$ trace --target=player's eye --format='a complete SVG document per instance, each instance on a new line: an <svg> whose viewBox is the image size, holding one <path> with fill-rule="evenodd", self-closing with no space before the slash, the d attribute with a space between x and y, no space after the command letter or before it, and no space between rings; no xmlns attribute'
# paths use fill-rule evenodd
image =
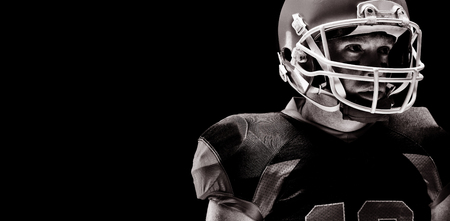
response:
<svg viewBox="0 0 450 221"><path fill-rule="evenodd" d="M390 51L390 48L388 46L385 46L378 48L378 53L384 55L388 55Z"/></svg>
<svg viewBox="0 0 450 221"><path fill-rule="evenodd" d="M345 49L346 50L354 53L358 53L363 51L363 50L360 44L350 44L346 46Z"/></svg>

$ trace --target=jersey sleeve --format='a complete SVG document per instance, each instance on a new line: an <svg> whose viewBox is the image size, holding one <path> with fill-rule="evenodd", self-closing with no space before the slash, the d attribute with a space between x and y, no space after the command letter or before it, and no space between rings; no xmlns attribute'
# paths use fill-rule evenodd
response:
<svg viewBox="0 0 450 221"><path fill-rule="evenodd" d="M193 165L191 172L193 179L196 192L197 198L203 200L207 199L215 201L219 204L241 212L254 220L263 220L258 207L251 202L235 197L234 191L227 172L222 162L230 158L237 152L246 136L248 126L245 120L236 116L231 116L214 125L204 132L198 141L197 149L194 156Z"/></svg>
<svg viewBox="0 0 450 221"><path fill-rule="evenodd" d="M207 141L201 138L199 139L197 149L194 158L192 170L191 172L194 180L195 189L196 189L197 198L203 200L207 198L212 195L226 195L233 196L233 191L229 179L223 167L215 150L211 148Z"/></svg>
<svg viewBox="0 0 450 221"><path fill-rule="evenodd" d="M212 195L219 196L232 196L234 195L232 186L226 171L222 163L235 153L239 148L246 135L247 127L246 121L236 116L230 116L212 126L202 134L198 141L197 149L194 158L191 173L193 177L197 196L200 199L205 199Z"/></svg>

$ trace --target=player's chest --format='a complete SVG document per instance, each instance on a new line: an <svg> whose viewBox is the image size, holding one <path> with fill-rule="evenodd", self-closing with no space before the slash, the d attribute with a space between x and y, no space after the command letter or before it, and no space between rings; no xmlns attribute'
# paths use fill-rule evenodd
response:
<svg viewBox="0 0 450 221"><path fill-rule="evenodd" d="M276 201L268 218L277 216L290 217L285 220L347 220L357 220L361 221L380 220L422 220L417 218L427 218L430 211L428 207L429 201L426 185L417 169L401 154L361 153L337 153L321 154L313 153L302 159L285 179Z"/></svg>

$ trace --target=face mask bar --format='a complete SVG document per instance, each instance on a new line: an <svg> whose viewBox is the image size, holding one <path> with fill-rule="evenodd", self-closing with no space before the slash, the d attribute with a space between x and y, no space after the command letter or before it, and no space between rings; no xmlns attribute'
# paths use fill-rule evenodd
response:
<svg viewBox="0 0 450 221"><path fill-rule="evenodd" d="M360 105L345 98L345 93L343 97L342 93L338 92L336 88L342 87L339 78L335 77L330 77L330 87L332 92L338 100L347 105L356 109L363 111L369 112L373 114L388 114L401 113L410 108L414 103L416 99L418 81L422 80L423 76L417 71L413 72L411 77L406 79L401 79L383 78L379 77L380 73L379 70L374 70L374 76L367 79L357 78L361 81L366 81L373 82L373 92L372 103L370 108ZM390 109L377 109L377 105L379 100L379 87L380 83L395 83L397 82L402 83L402 86L405 85L404 88L409 87L407 94L405 98L401 107L394 108ZM400 87L399 89L395 89L389 94L390 96L394 93L399 93L403 90ZM340 77L343 79L348 79L355 80L354 78L346 77Z"/></svg>
<svg viewBox="0 0 450 221"><path fill-rule="evenodd" d="M418 81L422 81L423 75L419 72L424 69L424 65L420 60L422 40L422 32L417 24L406 19L392 18L377 18L372 17L368 18L362 18L345 20L333 22L318 26L308 31L303 30L301 39L297 42L295 50L300 51L316 59L323 70L311 71L304 70L301 65L302 62L294 55L292 64L298 72L308 77L323 76L327 76L329 80L332 94L341 102L353 108L374 114L390 114L401 113L410 108L414 103L416 98ZM378 25L376 24L399 26L408 29L412 34L410 43L411 51L409 68L388 68L357 65L331 61L326 34L326 30L330 30L352 26L357 26ZM373 93L372 104L368 106L361 105L346 99L346 93L344 88L340 79L346 79L360 81L373 82ZM394 95L399 93L409 87L407 94L401 106L390 109L381 109L377 108L377 104L379 96L379 87L380 83L384 83L401 85L391 91L389 95ZM333 66L342 69L369 72L374 74L371 76L363 76L341 73L337 73L333 70ZM312 37L315 33L319 33L322 40L322 46L324 55L315 42ZM406 77L379 77L396 73L402 74ZM413 47L415 42L417 50ZM305 41L309 47L305 47Z"/></svg>

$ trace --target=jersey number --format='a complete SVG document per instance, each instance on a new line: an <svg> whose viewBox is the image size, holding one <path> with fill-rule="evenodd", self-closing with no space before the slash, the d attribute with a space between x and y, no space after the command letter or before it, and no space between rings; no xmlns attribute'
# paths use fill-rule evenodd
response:
<svg viewBox="0 0 450 221"><path fill-rule="evenodd" d="M358 221L413 221L414 216L412 210L402 201L366 201L358 212ZM332 204L320 205L316 206L309 212L305 218L306 221L323 221L327 220L340 221L345 221L345 216L344 203L338 203Z"/></svg>

